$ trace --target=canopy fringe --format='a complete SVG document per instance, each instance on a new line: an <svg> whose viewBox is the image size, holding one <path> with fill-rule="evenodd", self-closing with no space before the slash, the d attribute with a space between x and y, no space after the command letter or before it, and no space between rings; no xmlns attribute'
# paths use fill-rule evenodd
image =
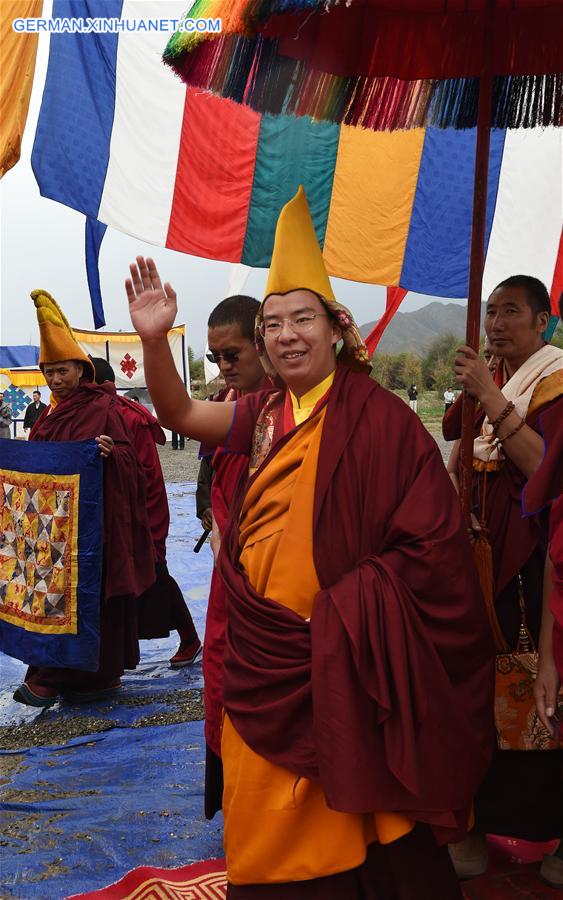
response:
<svg viewBox="0 0 563 900"><path fill-rule="evenodd" d="M279 41L230 33L201 43L190 52L173 37L166 48L163 59L185 82L248 106L261 113L309 116L314 119L376 130L403 130L430 125L441 128L469 129L477 125L478 79L464 79L405 81L392 77L340 77L313 69L307 62L279 55ZM494 80L492 122L494 128L530 128L563 125L563 73L546 75L514 76L497 76ZM201 0L202 6L210 0Z"/></svg>

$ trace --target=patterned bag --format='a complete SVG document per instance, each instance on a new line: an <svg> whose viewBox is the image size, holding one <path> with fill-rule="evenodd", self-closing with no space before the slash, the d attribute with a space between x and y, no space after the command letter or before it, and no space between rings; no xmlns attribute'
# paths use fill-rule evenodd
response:
<svg viewBox="0 0 563 900"><path fill-rule="evenodd" d="M538 716L533 691L535 679L537 675L539 657L532 637L526 624L525 605L521 578L518 574L520 611L521 615L518 643L515 652L506 651L498 653L496 658L495 721L499 750L551 750L560 748L561 740L552 738ZM560 703L563 702L563 697L560 693Z"/></svg>

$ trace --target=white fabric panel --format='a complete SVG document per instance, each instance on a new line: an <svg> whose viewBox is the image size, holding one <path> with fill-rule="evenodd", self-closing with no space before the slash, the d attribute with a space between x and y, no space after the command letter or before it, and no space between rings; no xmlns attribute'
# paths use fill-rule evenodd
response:
<svg viewBox="0 0 563 900"><path fill-rule="evenodd" d="M98 216L100 221L147 242L165 246L173 197L182 125L186 87L162 62L162 53L171 34L157 31L145 32L120 33L117 57L115 115L111 138L109 163ZM121 19L182 18L186 11L185 0L148 0L124 0Z"/></svg>
<svg viewBox="0 0 563 900"><path fill-rule="evenodd" d="M109 362L115 372L115 383L117 388L133 389L146 387L142 344L138 336L125 341L121 336L119 340L113 340L109 337ZM184 382L183 350L182 337L181 333L173 332L169 334L169 343L175 365L180 377ZM105 344L98 342L90 342L79 340L79 344L86 353L94 357L106 357ZM186 375L188 379L188 391L189 389L189 374L186 366Z"/></svg>
<svg viewBox="0 0 563 900"><path fill-rule="evenodd" d="M142 345L139 338L126 342L109 342L109 362L115 372L115 383L117 388L140 388L146 386Z"/></svg>
<svg viewBox="0 0 563 900"><path fill-rule="evenodd" d="M232 264L230 268L227 292L226 296L232 296L243 293L245 285L252 270L252 267L240 263L238 264Z"/></svg>
<svg viewBox="0 0 563 900"><path fill-rule="evenodd" d="M204 356L204 369L205 379L206 385L217 378L220 373L220 369L215 363L211 363L207 358L207 354L209 353L209 346L207 342L206 344Z"/></svg>
<svg viewBox="0 0 563 900"><path fill-rule="evenodd" d="M500 281L513 274L528 274L539 278L551 289L563 221L563 130L557 128L508 130L506 136L497 199L483 280L483 299L485 300Z"/></svg>
<svg viewBox="0 0 563 900"><path fill-rule="evenodd" d="M190 377L189 368L185 354L186 344L182 342L182 334L174 332L169 335L168 340L176 368L183 382L184 380L184 369L186 379L185 383L188 391L191 395Z"/></svg>

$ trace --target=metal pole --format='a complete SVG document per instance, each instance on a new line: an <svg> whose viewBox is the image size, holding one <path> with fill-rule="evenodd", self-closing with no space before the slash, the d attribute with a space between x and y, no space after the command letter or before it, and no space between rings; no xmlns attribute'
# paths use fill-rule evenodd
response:
<svg viewBox="0 0 563 900"><path fill-rule="evenodd" d="M466 344L478 352L479 347L482 282L485 257L485 249L488 173L492 103L495 0L488 0L485 18L483 63L479 88L473 206L467 317ZM470 518L475 406L475 400L464 391L462 414L460 497L464 518L469 524Z"/></svg>

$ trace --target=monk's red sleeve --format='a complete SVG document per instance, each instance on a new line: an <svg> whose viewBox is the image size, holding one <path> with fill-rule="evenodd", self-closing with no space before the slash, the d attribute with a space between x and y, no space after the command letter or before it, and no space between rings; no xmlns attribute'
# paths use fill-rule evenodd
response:
<svg viewBox="0 0 563 900"><path fill-rule="evenodd" d="M416 476L388 518L384 543L377 555L368 555L330 587L317 594L311 623L314 730L321 778L329 806L346 811L395 810L432 825L442 840L450 840L469 809L474 792L487 769L493 744L493 668L494 650L469 544L463 531L457 500L437 451L420 460ZM382 508L373 512L386 515Z"/></svg>
<svg viewBox="0 0 563 900"><path fill-rule="evenodd" d="M223 448L233 453L250 454L255 426L260 412L266 399L272 391L261 391L249 394L238 399L235 404L235 409L230 430Z"/></svg>
<svg viewBox="0 0 563 900"><path fill-rule="evenodd" d="M522 509L524 515L533 515L559 496L563 489L563 397L560 397L545 406L538 419L539 429L544 440L544 454L542 462L536 472L529 480L522 493Z"/></svg>

